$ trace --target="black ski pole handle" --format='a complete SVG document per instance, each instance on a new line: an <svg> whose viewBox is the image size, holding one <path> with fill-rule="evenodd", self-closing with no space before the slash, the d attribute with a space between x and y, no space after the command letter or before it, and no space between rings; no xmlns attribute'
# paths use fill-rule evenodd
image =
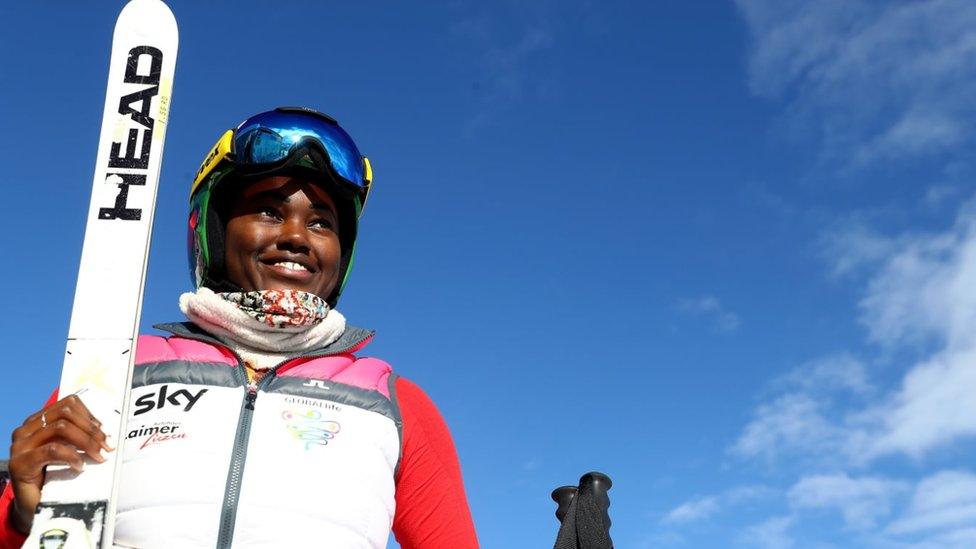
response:
<svg viewBox="0 0 976 549"><path fill-rule="evenodd" d="M555 515L561 523L553 549L613 549L613 543L609 533L610 525L609 508L610 504L608 492L612 486L612 480L603 473L592 471L580 477L579 486L561 486L552 491L551 497L558 506Z"/></svg>
<svg viewBox="0 0 976 549"><path fill-rule="evenodd" d="M568 485L559 487L552 491L551 497L558 506L555 515L558 521L562 523L569 509L571 503L577 492L577 486Z"/></svg>
<svg viewBox="0 0 976 549"><path fill-rule="evenodd" d="M580 480L580 490L586 490L590 491L596 500L597 505L602 514L607 531L612 523L609 516L609 508L610 504L608 492L612 486L612 482L609 476L599 472L592 471L583 475Z"/></svg>
<svg viewBox="0 0 976 549"><path fill-rule="evenodd" d="M582 476L580 480L580 484L592 482L595 491L606 493L612 486L612 481L609 476L603 473L595 471L591 471Z"/></svg>

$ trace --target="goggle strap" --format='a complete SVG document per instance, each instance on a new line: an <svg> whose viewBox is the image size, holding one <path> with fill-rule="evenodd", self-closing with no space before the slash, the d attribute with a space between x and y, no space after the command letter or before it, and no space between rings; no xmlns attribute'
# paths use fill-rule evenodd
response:
<svg viewBox="0 0 976 549"><path fill-rule="evenodd" d="M191 198L199 187L222 161L232 153L233 144L234 130L227 130L218 140L206 156L197 173L190 191Z"/></svg>
<svg viewBox="0 0 976 549"><path fill-rule="evenodd" d="M357 218L361 218L362 213L365 209L366 204L371 191L373 175L370 160L365 156L362 157L364 168L364 180L365 178L363 189L361 192L361 202Z"/></svg>

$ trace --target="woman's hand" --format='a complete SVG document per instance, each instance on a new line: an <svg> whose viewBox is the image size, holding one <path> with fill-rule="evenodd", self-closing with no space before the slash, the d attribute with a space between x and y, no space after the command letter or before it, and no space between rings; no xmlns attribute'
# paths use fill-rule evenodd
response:
<svg viewBox="0 0 976 549"><path fill-rule="evenodd" d="M113 451L106 442L107 436L101 429L101 424L89 411L79 397L72 395L28 417L19 428L14 430L10 449L9 472L14 493L12 520L14 526L24 534L29 532L38 503L44 479L45 465L65 465L79 472L84 468L84 456L96 462L105 462L100 450Z"/></svg>

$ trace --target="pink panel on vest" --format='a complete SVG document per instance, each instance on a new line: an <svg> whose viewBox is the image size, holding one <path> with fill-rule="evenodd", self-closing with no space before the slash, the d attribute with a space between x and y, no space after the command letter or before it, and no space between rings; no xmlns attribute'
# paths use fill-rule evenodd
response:
<svg viewBox="0 0 976 549"><path fill-rule="evenodd" d="M236 367L237 362L233 355L225 350L203 342L177 337L168 338L154 335L140 335L137 342L136 359L137 364L175 360L183 360L199 362L221 363Z"/></svg>
<svg viewBox="0 0 976 549"><path fill-rule="evenodd" d="M346 354L337 356L316 358L278 371L278 376L301 377L334 381L368 390L374 390L383 394L386 398L390 398L388 382L392 369L386 362L373 358L366 358L356 359L351 355Z"/></svg>

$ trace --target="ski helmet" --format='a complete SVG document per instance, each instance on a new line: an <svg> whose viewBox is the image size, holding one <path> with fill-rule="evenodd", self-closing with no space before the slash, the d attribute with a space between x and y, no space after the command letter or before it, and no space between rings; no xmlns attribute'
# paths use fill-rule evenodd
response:
<svg viewBox="0 0 976 549"><path fill-rule="evenodd" d="M349 135L329 116L305 107L280 107L253 116L245 120L234 129L226 131L208 153L194 178L190 193L190 207L187 244L190 272L195 288L204 286L216 291L241 291L240 287L227 279L224 253L226 215L223 206L229 191L255 180L277 175L296 175L309 176L329 192L338 208L340 248L339 281L330 296L322 296L334 308L352 270L358 224L372 183L372 170L368 159L362 155Z"/></svg>

